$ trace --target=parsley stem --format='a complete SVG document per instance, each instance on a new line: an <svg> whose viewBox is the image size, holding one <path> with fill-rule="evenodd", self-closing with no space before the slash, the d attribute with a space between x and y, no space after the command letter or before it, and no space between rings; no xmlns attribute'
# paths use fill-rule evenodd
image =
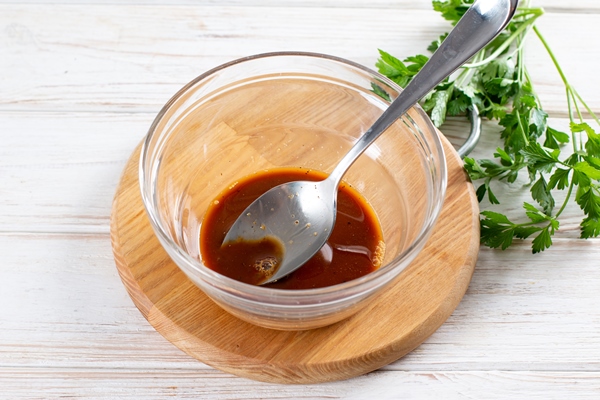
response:
<svg viewBox="0 0 600 400"><path fill-rule="evenodd" d="M572 88L569 88L569 93L570 95L576 110L578 116L580 121L583 121L583 117L579 106L576 98L573 92Z"/></svg>
<svg viewBox="0 0 600 400"><path fill-rule="evenodd" d="M574 106L580 121L584 120L583 119L576 100L573 95L571 87L567 86L566 88L567 96L567 100L569 107L569 118L571 123L575 123L573 115L572 106ZM573 136L573 145L574 151L583 150L583 142L582 133L579 133L579 145L577 145L576 137L576 133L573 133L572 138Z"/></svg>
<svg viewBox="0 0 600 400"><path fill-rule="evenodd" d="M597 122L596 123L600 124L600 120L597 116L591 109L579 94L576 90L572 89L572 91L575 96L579 101L585 108L593 119Z"/></svg>
<svg viewBox="0 0 600 400"><path fill-rule="evenodd" d="M467 69L461 69L461 71L457 78L456 77L455 83L457 87L462 88L466 82L470 81L471 77L470 75L471 75L470 71Z"/></svg>
<svg viewBox="0 0 600 400"><path fill-rule="evenodd" d="M571 100L569 86L565 87L567 102L569 120L573 123L573 115L572 104ZM578 135L574 132L571 133L573 150L575 153L578 149L577 140Z"/></svg>
<svg viewBox="0 0 600 400"><path fill-rule="evenodd" d="M566 87L570 88L570 85L557 60L554 54L546 41L544 37L536 26L533 26L533 29L539 39L546 50L559 74L563 82Z"/></svg>
<svg viewBox="0 0 600 400"><path fill-rule="evenodd" d="M536 26L534 26L533 29L542 44L546 50L562 80L565 87L567 100L568 112L570 121L574 123L573 114L573 104L577 111L579 117L582 121L582 116L577 103L577 96L574 95L573 90L566 77L556 57L544 37ZM575 133L572 133L573 149L575 152L578 151L579 145Z"/></svg>
<svg viewBox="0 0 600 400"><path fill-rule="evenodd" d="M518 76L519 84L522 86L526 78L525 74L524 55L524 51L522 46L519 46L518 52L517 54L518 72Z"/></svg>
<svg viewBox="0 0 600 400"><path fill-rule="evenodd" d="M572 194L573 189L575 185L572 179L567 193L567 194L563 203L561 207L557 213L555 214L555 218L558 218L562 213L565 209L568 204Z"/></svg>
<svg viewBox="0 0 600 400"><path fill-rule="evenodd" d="M525 131L525 127L523 125L521 115L518 109L517 108L516 113L520 132L523 138L525 144L524 147L528 146L529 144L529 139L528 139Z"/></svg>
<svg viewBox="0 0 600 400"><path fill-rule="evenodd" d="M535 21L541 14L530 18L526 20L506 39L503 42L493 53L483 60L478 62L463 65L463 68L470 69L477 68L489 63L500 56L524 31L531 25L535 22Z"/></svg>
<svg viewBox="0 0 600 400"><path fill-rule="evenodd" d="M513 20L517 20L526 16L533 15L537 17L538 17L544 14L544 10L541 8L519 8L516 14L513 16Z"/></svg>
<svg viewBox="0 0 600 400"><path fill-rule="evenodd" d="M526 67L526 66L523 67L525 78L530 84L532 87L533 88L532 78L531 77ZM541 100L537 92L533 91L532 93L540 107L541 108L542 104Z"/></svg>

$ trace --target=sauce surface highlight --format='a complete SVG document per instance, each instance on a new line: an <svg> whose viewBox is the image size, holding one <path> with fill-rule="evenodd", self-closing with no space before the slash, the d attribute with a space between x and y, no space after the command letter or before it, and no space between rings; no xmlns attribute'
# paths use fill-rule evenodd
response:
<svg viewBox="0 0 600 400"><path fill-rule="evenodd" d="M218 195L208 208L201 227L200 238L200 248L203 263L209 268L225 276L250 284L259 284L266 280L283 255L283 247L274 240L265 240L258 242L237 242L221 246L226 234L237 218L247 206L262 194L273 187L286 182L301 180L317 181L327 177L324 173L303 168L283 168L259 172L246 177L234 183ZM355 279L376 270L382 263L385 247L379 222L374 211L364 198L343 181L339 186L336 223L330 237L321 250L300 268L282 279L263 286L272 288L293 289L305 289L329 286Z"/></svg>

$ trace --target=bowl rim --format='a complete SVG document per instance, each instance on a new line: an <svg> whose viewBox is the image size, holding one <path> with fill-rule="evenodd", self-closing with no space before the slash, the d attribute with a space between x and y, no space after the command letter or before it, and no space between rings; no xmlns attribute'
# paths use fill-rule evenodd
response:
<svg viewBox="0 0 600 400"><path fill-rule="evenodd" d="M421 230L413 242L403 251L386 265L366 275L344 283L318 288L293 290L264 287L241 282L223 275L207 267L191 256L173 240L163 227L157 214L152 208L157 203L150 193L150 177L156 172L145 168L149 156L148 151L157 127L166 113L183 95L200 82L220 71L239 64L267 58L295 56L327 60L343 64L354 68L375 78L398 93L402 91L401 87L383 75L356 62L340 57L316 52L294 51L276 51L256 54L235 59L210 69L193 79L176 92L164 105L154 119L142 143L140 154L138 177L143 204L154 231L162 245L171 258L175 257L184 263L187 268L183 268L177 260L173 260L178 267L183 270L190 269L210 285L251 302L264 305L266 300L285 299L289 300L326 297L337 294L328 300L327 304L338 301L346 301L349 297L360 296L366 289L379 287L383 282L389 280L388 276L398 274L408 266L426 243L439 216L444 202L447 182L447 169L445 153L440 135L427 114L423 110L418 103L414 107L427 125L420 130L427 129L434 140L435 149L439 156L439 181L436 188L440 198L437 204L433 204L429 221L421 227ZM289 304L290 307L307 307L311 304ZM403 263L407 264L397 273L394 268ZM286 306L278 301L271 301L280 306ZM373 282L372 287L367 284ZM319 302L316 306L323 304Z"/></svg>

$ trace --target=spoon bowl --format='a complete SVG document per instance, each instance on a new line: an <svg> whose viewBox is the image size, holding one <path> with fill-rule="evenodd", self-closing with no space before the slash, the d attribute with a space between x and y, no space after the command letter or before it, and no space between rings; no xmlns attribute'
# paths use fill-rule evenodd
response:
<svg viewBox="0 0 600 400"><path fill-rule="evenodd" d="M363 134L326 179L320 182L295 181L280 185L266 192L247 207L234 223L225 237L223 245L237 241L252 242L267 238L279 242L284 249L282 258L273 273L262 284L270 283L287 275L299 268L319 251L331 234L335 223L337 188L343 176L361 154L385 131L431 90L495 38L509 23L516 9L519 0L477 0L463 16L429 60L375 123Z"/></svg>
<svg viewBox="0 0 600 400"><path fill-rule="evenodd" d="M246 208L244 212L237 220L224 239L224 245L239 240L251 242L269 239L276 241L284 249L283 258L275 272L264 283L276 281L293 271L290 266L301 265L320 250L332 231L335 224L336 216L337 188L338 184L330 179L326 179L322 181L294 181L277 186L268 191Z"/></svg>

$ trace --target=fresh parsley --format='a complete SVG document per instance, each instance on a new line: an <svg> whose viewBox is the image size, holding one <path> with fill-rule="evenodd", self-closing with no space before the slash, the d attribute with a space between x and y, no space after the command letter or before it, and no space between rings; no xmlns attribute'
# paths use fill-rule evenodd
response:
<svg viewBox="0 0 600 400"><path fill-rule="evenodd" d="M492 158L476 160L467 156L464 160L465 169L477 186L476 192L480 202L486 197L492 205L499 204L499 199L492 190L492 181L516 182L520 174L527 173L532 202L523 204L523 222L515 223L505 215L489 210L481 211L481 242L489 247L505 249L511 245L514 238L525 239L532 237L532 250L535 254L552 246L552 237L560 226L560 217L567 205L575 201L584 213L580 226L581 238L599 237L600 233L600 133L584 121L584 109L599 126L600 121L568 81L551 49L535 23L544 13L543 8L530 8L529 1L524 0L509 25L494 41L476 55L455 74L441 83L420 102L438 128L448 116L464 114L469 107L476 105L483 117L496 121L502 127L501 136L504 146L495 150ZM535 35L547 51L565 86L570 120L570 133L565 133L548 126L548 115L543 109L524 62L524 41L530 35ZM428 60L428 56L418 55L401 60L380 49L380 57L376 64L378 71L404 88ZM472 4L474 0L433 1L433 8L454 25ZM444 34L432 42L427 50L434 52L448 34ZM557 191L567 191L562 202L556 205L555 195ZM567 153L564 149L569 142L573 151ZM375 84L374 92L386 91Z"/></svg>

